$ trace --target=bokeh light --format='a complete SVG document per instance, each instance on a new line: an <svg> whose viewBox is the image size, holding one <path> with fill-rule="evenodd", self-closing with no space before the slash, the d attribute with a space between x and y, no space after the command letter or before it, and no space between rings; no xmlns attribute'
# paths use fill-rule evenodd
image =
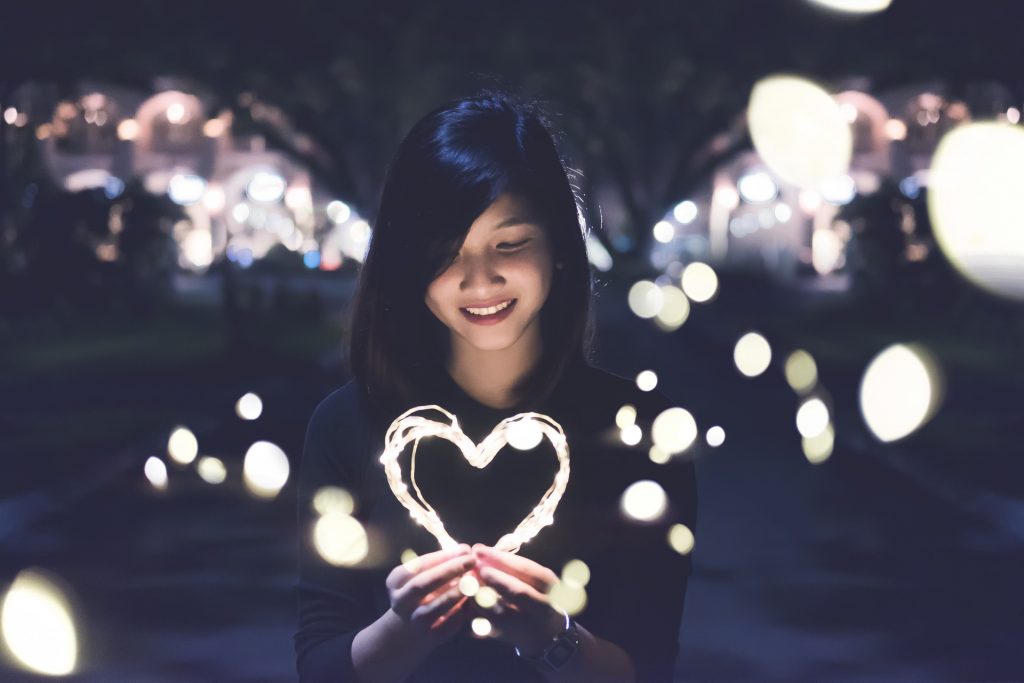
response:
<svg viewBox="0 0 1024 683"><path fill-rule="evenodd" d="M663 304L663 294L660 287L650 280L641 280L632 285L628 293L628 304L633 313L639 317L647 319L657 315Z"/></svg>
<svg viewBox="0 0 1024 683"><path fill-rule="evenodd" d="M659 221L653 228L652 232L654 237L658 242L669 244L675 236L675 229L672 224L667 221Z"/></svg>
<svg viewBox="0 0 1024 683"><path fill-rule="evenodd" d="M652 440L657 447L668 454L673 455L683 452L693 443L698 434L696 422L690 412L680 407L672 407L661 412L654 420L651 428Z"/></svg>
<svg viewBox="0 0 1024 683"><path fill-rule="evenodd" d="M493 587L484 585L479 588L474 597L477 604L484 609L489 609L493 607L497 604L499 596L497 592Z"/></svg>
<svg viewBox="0 0 1024 683"><path fill-rule="evenodd" d="M243 466L243 475L246 486L251 493L260 498L274 498L287 481L290 473L290 466L286 454L276 445L267 441L256 441L248 450L245 456Z"/></svg>
<svg viewBox="0 0 1024 683"><path fill-rule="evenodd" d="M865 14L881 12L889 7L893 0L808 0L813 4L832 10L854 14Z"/></svg>
<svg viewBox="0 0 1024 683"><path fill-rule="evenodd" d="M829 426L830 416L828 408L820 398L810 398L802 403L798 409L796 416L796 423L799 433L806 438L812 438L822 433Z"/></svg>
<svg viewBox="0 0 1024 683"><path fill-rule="evenodd" d="M670 461L672 457L672 455L666 451L660 448L656 445L652 445L648 451L648 456L651 461L656 464L664 464Z"/></svg>
<svg viewBox="0 0 1024 683"><path fill-rule="evenodd" d="M480 637L485 637L491 634L492 630L492 625L490 621L483 617L475 617L471 623L471 628L474 634Z"/></svg>
<svg viewBox="0 0 1024 683"><path fill-rule="evenodd" d="M739 371L747 377L755 377L760 375L769 367L771 360L771 349L769 344L763 336L756 332L748 332L739 339L734 350L734 361Z"/></svg>
<svg viewBox="0 0 1024 683"><path fill-rule="evenodd" d="M618 409L615 419L616 424L620 429L624 429L635 423L637 412L635 407L630 404L625 404Z"/></svg>
<svg viewBox="0 0 1024 683"><path fill-rule="evenodd" d="M852 155L853 141L851 127L836 101L817 84L798 76L776 75L761 80L753 87L748 107L748 119L751 138L758 153L773 172L789 183L799 187L816 188L821 182L847 172Z"/></svg>
<svg viewBox="0 0 1024 683"><path fill-rule="evenodd" d="M471 573L466 573L458 580L458 588L462 595L470 597L475 596L480 589L480 584L477 578Z"/></svg>
<svg viewBox="0 0 1024 683"><path fill-rule="evenodd" d="M236 404L236 413L241 419L248 420L255 420L259 418L262 412L263 406L261 398L255 393L249 392L240 397Z"/></svg>
<svg viewBox="0 0 1024 683"><path fill-rule="evenodd" d="M530 450L538 446L543 439L544 435L540 425L537 420L530 418L521 418L508 424L506 431L506 437L509 445L519 450Z"/></svg>
<svg viewBox="0 0 1024 683"><path fill-rule="evenodd" d="M198 443L194 434L188 429L184 427L177 427L170 435L167 448L170 458L179 464L186 465L191 463L196 457L198 453Z"/></svg>
<svg viewBox="0 0 1024 683"><path fill-rule="evenodd" d="M685 225L690 223L698 216L699 210L696 204L690 200L686 200L676 205L673 210L673 216L678 222Z"/></svg>
<svg viewBox="0 0 1024 683"><path fill-rule="evenodd" d="M861 381L860 392L860 409L869 429L880 441L889 442L904 438L915 431L931 418L941 401L942 385L938 365L930 353L918 345L896 344L885 349L870 362Z"/></svg>
<svg viewBox="0 0 1024 683"><path fill-rule="evenodd" d="M348 515L353 514L355 507L355 501L350 492L343 488L335 486L326 486L318 489L313 498L312 504L315 511L322 516L333 512Z"/></svg>
<svg viewBox="0 0 1024 683"><path fill-rule="evenodd" d="M552 607L571 616L575 616L583 611L587 603L587 596L584 586L562 580L555 583L547 595Z"/></svg>
<svg viewBox="0 0 1024 683"><path fill-rule="evenodd" d="M663 304L655 317L655 322L662 331L669 332L679 328L688 318L690 311L689 299L681 289L673 285L664 285L661 289L663 296Z"/></svg>
<svg viewBox="0 0 1024 683"><path fill-rule="evenodd" d="M785 361L784 371L787 382L793 390L799 393L807 392L817 384L817 366L811 354L799 348L790 354Z"/></svg>
<svg viewBox="0 0 1024 683"><path fill-rule="evenodd" d="M572 559L564 565L561 573L561 577L564 582L581 587L585 587L589 582L591 575L590 567L582 560L578 559Z"/></svg>
<svg viewBox="0 0 1024 683"><path fill-rule="evenodd" d="M695 538L690 528L683 524L675 524L669 529L668 536L668 541L671 548L681 555L689 554L692 550L695 544Z"/></svg>
<svg viewBox="0 0 1024 683"><path fill-rule="evenodd" d="M203 456L198 460L197 469L200 477L209 484L216 485L224 482L226 478L226 468L224 464L220 459L210 456Z"/></svg>
<svg viewBox="0 0 1024 683"><path fill-rule="evenodd" d="M0 612L0 628L6 648L18 665L34 673L52 676L64 676L74 672L78 655L78 638L71 608L67 596L52 578L38 569L25 569L18 574L5 594Z"/></svg>
<svg viewBox="0 0 1024 683"><path fill-rule="evenodd" d="M321 557L330 564L338 566L352 566L362 561L368 554L368 537L365 529L361 523L353 517L338 511L333 511L319 517L314 527L314 544Z"/></svg>
<svg viewBox="0 0 1024 683"><path fill-rule="evenodd" d="M144 467L145 476L152 486L158 490L166 490L168 483L168 475L165 463L159 458L155 456L150 456L146 461Z"/></svg>
<svg viewBox="0 0 1024 683"><path fill-rule="evenodd" d="M706 441L710 447L717 447L722 445L725 440L725 430L720 426L714 426L709 428L706 434Z"/></svg>
<svg viewBox="0 0 1024 683"><path fill-rule="evenodd" d="M630 485L623 493L621 499L621 508L627 517L640 521L654 521L663 515L667 506L667 496L660 484L651 480L641 480Z"/></svg>
<svg viewBox="0 0 1024 683"><path fill-rule="evenodd" d="M648 392L653 390L657 386L658 378L656 373L650 369L639 372L636 378L637 387L642 391Z"/></svg>
<svg viewBox="0 0 1024 683"><path fill-rule="evenodd" d="M686 266L681 276L681 288L688 298L698 303L704 303L713 299L718 289L718 277L712 267L702 262L693 262Z"/></svg>
<svg viewBox="0 0 1024 683"><path fill-rule="evenodd" d="M631 424L620 430L620 437L623 443L630 446L634 446L638 444L642 438L642 430L637 424Z"/></svg>
<svg viewBox="0 0 1024 683"><path fill-rule="evenodd" d="M986 122L963 125L950 131L941 141L935 153L929 177L928 209L937 243L952 264L972 282L991 292L1018 300L1024 300L1024 228L1021 223L1024 206L1024 131L1019 126L1003 123Z"/></svg>
<svg viewBox="0 0 1024 683"><path fill-rule="evenodd" d="M808 461L813 464L817 464L823 462L829 458L833 452L834 442L834 428L832 424L828 424L822 432L810 438L806 437L802 438L802 448L805 456Z"/></svg>

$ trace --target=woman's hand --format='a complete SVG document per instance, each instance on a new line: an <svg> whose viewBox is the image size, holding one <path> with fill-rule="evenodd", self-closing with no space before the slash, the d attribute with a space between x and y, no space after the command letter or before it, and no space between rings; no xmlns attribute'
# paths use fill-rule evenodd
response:
<svg viewBox="0 0 1024 683"><path fill-rule="evenodd" d="M481 608L474 600L473 607L493 624L492 637L514 644L525 656L539 655L561 631L564 626L564 617L551 606L548 595L559 579L552 570L527 558L480 544L472 547L477 560L476 574L480 577L482 584L493 588L499 595L499 602L493 608Z"/></svg>
<svg viewBox="0 0 1024 683"><path fill-rule="evenodd" d="M476 563L469 546L463 543L459 548L426 554L396 567L391 571L386 580L392 611L397 615L406 630L416 639L435 647L452 638L465 621L467 614L462 608L467 599L460 591L458 585L459 579L473 568Z"/></svg>

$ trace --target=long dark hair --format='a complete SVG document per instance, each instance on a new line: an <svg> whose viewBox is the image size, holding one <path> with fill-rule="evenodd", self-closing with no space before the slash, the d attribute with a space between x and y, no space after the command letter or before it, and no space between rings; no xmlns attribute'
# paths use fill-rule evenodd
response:
<svg viewBox="0 0 1024 683"><path fill-rule="evenodd" d="M451 333L427 308L424 298L428 285L451 264L472 223L504 192L521 196L540 217L561 268L557 269L540 320L543 352L539 363L512 389L517 400L547 396L567 369L590 361L594 345L594 326L591 307L592 277L586 253L584 214L539 105L505 93L488 90L474 96L452 101L431 111L411 128L388 167L369 247L360 275L350 321L346 329L349 367L377 417L391 419L425 396L423 389L434 384L445 369Z"/></svg>

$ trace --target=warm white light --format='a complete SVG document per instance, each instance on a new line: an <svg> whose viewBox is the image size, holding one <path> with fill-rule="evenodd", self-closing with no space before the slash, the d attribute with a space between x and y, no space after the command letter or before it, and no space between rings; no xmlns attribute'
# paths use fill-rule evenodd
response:
<svg viewBox="0 0 1024 683"><path fill-rule="evenodd" d="M668 539L670 547L678 553L682 555L690 554L695 544L694 534L685 524L675 524L670 529L668 533Z"/></svg>
<svg viewBox="0 0 1024 683"><path fill-rule="evenodd" d="M458 588L461 593L462 594L468 597L474 597L481 587L479 582L475 576L470 573L465 573L460 579L458 583Z"/></svg>
<svg viewBox="0 0 1024 683"><path fill-rule="evenodd" d="M591 572L589 566L583 561L579 559L573 559L566 563L563 568L561 574L562 581L583 588L589 583L591 576Z"/></svg>
<svg viewBox="0 0 1024 683"><path fill-rule="evenodd" d="M663 293L660 287L650 280L641 280L632 285L627 296L628 305L634 314L645 319L655 317L661 309L664 302Z"/></svg>
<svg viewBox="0 0 1024 683"><path fill-rule="evenodd" d="M957 269L973 282L991 292L1024 301L1024 230L1020 221L1024 212L1024 129L1010 124L989 122L962 125L950 131L941 141L933 158L929 180L928 207L936 239L944 254Z"/></svg>
<svg viewBox="0 0 1024 683"><path fill-rule="evenodd" d="M787 382L793 390L799 393L803 393L814 387L817 381L817 367L813 358L808 352L798 349L790 354L786 359L784 372Z"/></svg>
<svg viewBox="0 0 1024 683"><path fill-rule="evenodd" d="M351 515L355 507L355 502L353 496L344 488L333 486L327 486L319 489L314 495L312 504L315 511L321 515L325 515L334 512L340 513L344 515Z"/></svg>
<svg viewBox="0 0 1024 683"><path fill-rule="evenodd" d="M739 339L734 350L734 359L736 366L742 374L748 377L755 377L761 374L769 367L771 360L771 349L767 340L761 335L755 332L749 332Z"/></svg>
<svg viewBox="0 0 1024 683"><path fill-rule="evenodd" d="M215 138L221 136L225 131L227 126L225 121L219 118L214 118L205 122L203 126L203 131L204 135L211 138Z"/></svg>
<svg viewBox="0 0 1024 683"><path fill-rule="evenodd" d="M1021 110L1014 107L1009 107L1006 113L1007 121L1012 124L1016 124L1020 122L1021 116Z"/></svg>
<svg viewBox="0 0 1024 683"><path fill-rule="evenodd" d="M127 141L133 140L137 137L139 130L139 126L136 120L132 119L125 119L118 124L117 128L117 132L119 139Z"/></svg>
<svg viewBox="0 0 1024 683"><path fill-rule="evenodd" d="M486 637L492 633L492 625L490 621L483 617L475 617L471 623L471 628L474 634L480 637Z"/></svg>
<svg viewBox="0 0 1024 683"><path fill-rule="evenodd" d="M852 154L852 133L850 125L836 101L823 89L809 80L793 76L771 76L760 81L753 87L748 108L748 119L751 138L758 153L772 171L785 181L800 187L816 187L821 181L847 172Z"/></svg>
<svg viewBox="0 0 1024 683"><path fill-rule="evenodd" d="M5 595L0 610L0 628L7 651L13 656L13 662L34 673L53 676L65 676L74 672L78 653L78 637L68 600L61 589L42 572L27 568L17 575Z"/></svg>
<svg viewBox="0 0 1024 683"><path fill-rule="evenodd" d="M620 436L623 443L629 446L635 446L642 440L642 431L639 425L633 424L621 429Z"/></svg>
<svg viewBox="0 0 1024 683"><path fill-rule="evenodd" d="M167 447L169 456L176 462L183 465L190 464L195 458L198 452L198 443L194 434L188 429L184 427L178 427L172 433L169 438Z"/></svg>
<svg viewBox="0 0 1024 683"><path fill-rule="evenodd" d="M224 208L226 199L224 192L220 187L214 186L209 186L203 198L203 206L211 212L219 212Z"/></svg>
<svg viewBox="0 0 1024 683"><path fill-rule="evenodd" d="M548 595L551 606L556 610L574 616L580 613L586 605L587 599L585 588L577 584L559 580L551 589Z"/></svg>
<svg viewBox="0 0 1024 683"><path fill-rule="evenodd" d="M667 496L661 485L654 481L648 480L641 480L630 485L623 493L621 499L621 509L628 517L640 521L652 521L662 517L667 507Z"/></svg>
<svg viewBox="0 0 1024 683"><path fill-rule="evenodd" d="M844 254L844 245L840 238L833 230L826 228L816 229L812 234L812 264L816 272L823 274L831 273L839 266Z"/></svg>
<svg viewBox="0 0 1024 683"><path fill-rule="evenodd" d="M281 200L286 190L286 180L275 172L257 171L246 186L246 194L251 200L263 203L272 203Z"/></svg>
<svg viewBox="0 0 1024 683"><path fill-rule="evenodd" d="M630 404L625 404L619 408L616 414L615 422L620 429L624 429L635 423L637 412L634 406Z"/></svg>
<svg viewBox="0 0 1024 683"><path fill-rule="evenodd" d="M847 174L844 174L823 180L819 185L819 190L823 198L830 203L837 205L844 205L849 203L856 196L857 190L856 184L852 177Z"/></svg>
<svg viewBox="0 0 1024 683"><path fill-rule="evenodd" d="M710 447L717 447L723 445L725 438L725 432L723 428L719 426L713 426L706 432L706 441Z"/></svg>
<svg viewBox="0 0 1024 683"><path fill-rule="evenodd" d="M177 102L169 105L166 111L166 116L169 122L173 124L182 124L186 119L186 110L183 104Z"/></svg>
<svg viewBox="0 0 1024 683"><path fill-rule="evenodd" d="M834 429L831 423L819 434L810 438L806 437L802 438L802 448L806 458L811 464L818 464L828 459L832 454L834 443Z"/></svg>
<svg viewBox="0 0 1024 683"><path fill-rule="evenodd" d="M146 477L154 488L161 490L166 490L168 483L168 477L166 465L161 459L155 456L150 456L146 461L144 467L144 472Z"/></svg>
<svg viewBox="0 0 1024 683"><path fill-rule="evenodd" d="M290 469L289 461L285 453L276 445L267 441L256 441L248 450L245 456L243 466L243 477L248 490L254 495L261 498L272 498L276 496L288 480Z"/></svg>
<svg viewBox="0 0 1024 683"><path fill-rule="evenodd" d="M263 406L261 398L255 393L249 392L240 397L236 404L236 413L241 419L248 420L255 420L259 418L262 412Z"/></svg>
<svg viewBox="0 0 1024 683"><path fill-rule="evenodd" d="M653 237L659 242L667 244L671 242L675 235L675 229L672 224L666 221L660 221L653 227Z"/></svg>
<svg viewBox="0 0 1024 683"><path fill-rule="evenodd" d="M177 204L182 205L190 205L200 201L203 197L207 186L206 182L202 177L192 174L176 174L169 180L167 192L171 200Z"/></svg>
<svg viewBox="0 0 1024 683"><path fill-rule="evenodd" d="M492 608L497 604L499 597L498 593L493 587L484 585L479 588L474 597L475 602L481 607L488 609Z"/></svg>
<svg viewBox="0 0 1024 683"><path fill-rule="evenodd" d="M657 447L668 454L673 455L683 452L694 442L698 434L697 425L692 415L686 410L680 407L672 407L661 412L654 420L651 428L652 440Z"/></svg>
<svg viewBox="0 0 1024 683"><path fill-rule="evenodd" d="M770 201L776 197L778 193L778 187L769 174L762 172L755 172L741 177L737 184L737 188L742 198L746 201L752 203L761 203Z"/></svg>
<svg viewBox="0 0 1024 683"><path fill-rule="evenodd" d="M664 331L669 332L679 328L687 319L690 313L690 307L689 300L683 290L673 285L665 285L661 287L663 303L655 318L657 325Z"/></svg>
<svg viewBox="0 0 1024 683"><path fill-rule="evenodd" d="M884 125L885 134L892 140L905 140L907 133L907 129L906 125L902 120L896 119L889 119Z"/></svg>
<svg viewBox="0 0 1024 683"><path fill-rule="evenodd" d="M216 485L224 482L226 478L226 468L224 464L220 459L210 456L203 456L198 460L197 467L198 472L201 478L209 484Z"/></svg>
<svg viewBox="0 0 1024 683"><path fill-rule="evenodd" d="M776 219L779 223L786 223L792 218L792 209L788 204L779 202L775 207L773 211Z"/></svg>
<svg viewBox="0 0 1024 683"><path fill-rule="evenodd" d="M813 3L828 9L834 10L846 13L859 14L867 14L880 12L888 8L893 0L809 0Z"/></svg>
<svg viewBox="0 0 1024 683"><path fill-rule="evenodd" d="M251 214L251 209L247 204L239 203L232 208L231 215L234 221L238 223L243 223L247 222Z"/></svg>
<svg viewBox="0 0 1024 683"><path fill-rule="evenodd" d="M799 433L806 438L812 438L822 433L829 424L830 418L828 409L822 400L818 398L811 398L800 405L796 417L796 423Z"/></svg>
<svg viewBox="0 0 1024 683"><path fill-rule="evenodd" d="M6 123L13 126L18 117L18 110L14 107L10 107L4 111L4 119Z"/></svg>
<svg viewBox="0 0 1024 683"><path fill-rule="evenodd" d="M701 262L693 262L686 266L681 276L681 286L687 297L696 302L701 303L708 302L716 295L718 287L718 278L711 266Z"/></svg>
<svg viewBox="0 0 1024 683"><path fill-rule="evenodd" d="M368 554L368 538L365 528L357 519L341 512L329 512L318 519L313 530L314 545L322 558L330 564L338 566L353 566L362 561Z"/></svg>
<svg viewBox="0 0 1024 683"><path fill-rule="evenodd" d="M188 232L181 243L181 251L190 265L196 268L204 268L210 266L213 260L213 253L212 234L206 229L193 229Z"/></svg>
<svg viewBox="0 0 1024 683"><path fill-rule="evenodd" d="M516 449L525 451L530 450L538 446L544 438L540 423L531 419L524 419L508 424L507 437L509 445Z"/></svg>
<svg viewBox="0 0 1024 683"><path fill-rule="evenodd" d="M682 224L690 224L698 215L698 206L692 201L686 200L676 205L673 211L673 215L676 220Z"/></svg>
<svg viewBox="0 0 1024 683"><path fill-rule="evenodd" d="M658 378L656 373L651 370L644 370L637 374L636 381L637 387L642 391L648 392L653 390L657 386Z"/></svg>
<svg viewBox="0 0 1024 683"><path fill-rule="evenodd" d="M909 435L930 419L939 402L940 394L938 367L931 355L921 347L898 344L887 348L870 362L862 380L860 390L860 407L868 427L881 441L891 442Z"/></svg>
<svg viewBox="0 0 1024 683"><path fill-rule="evenodd" d="M515 553L545 527L554 523L554 512L564 493L569 477L569 450L564 431L559 424L548 416L535 412L521 413L502 420L478 446L461 429L455 416L440 406L433 404L410 408L392 422L385 435L385 449L379 459L392 492L417 524L421 525L439 541L442 549L454 548L459 544L447 531L436 511L425 500L412 479L417 498L410 495L398 458L409 444L413 444L410 469L415 471L416 447L422 438L436 437L446 440L457 446L469 464L479 469L485 468L508 442L508 430L512 423L521 420L534 420L554 449L560 466L552 483L539 502L511 533L506 533L492 546L499 550ZM446 416L448 423L426 418L416 413L436 411Z"/></svg>
<svg viewBox="0 0 1024 683"><path fill-rule="evenodd" d="M334 223L343 223L349 219L352 213L350 207L345 203L339 200L335 200L328 203L326 210L328 216Z"/></svg>

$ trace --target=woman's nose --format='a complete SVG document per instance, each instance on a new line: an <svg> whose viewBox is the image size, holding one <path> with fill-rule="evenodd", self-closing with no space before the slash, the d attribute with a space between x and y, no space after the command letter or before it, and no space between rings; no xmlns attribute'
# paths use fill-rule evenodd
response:
<svg viewBox="0 0 1024 683"><path fill-rule="evenodd" d="M503 279L491 258L479 257L467 257L462 260L462 267L460 285L463 289L471 289L478 286L490 286L501 283Z"/></svg>

